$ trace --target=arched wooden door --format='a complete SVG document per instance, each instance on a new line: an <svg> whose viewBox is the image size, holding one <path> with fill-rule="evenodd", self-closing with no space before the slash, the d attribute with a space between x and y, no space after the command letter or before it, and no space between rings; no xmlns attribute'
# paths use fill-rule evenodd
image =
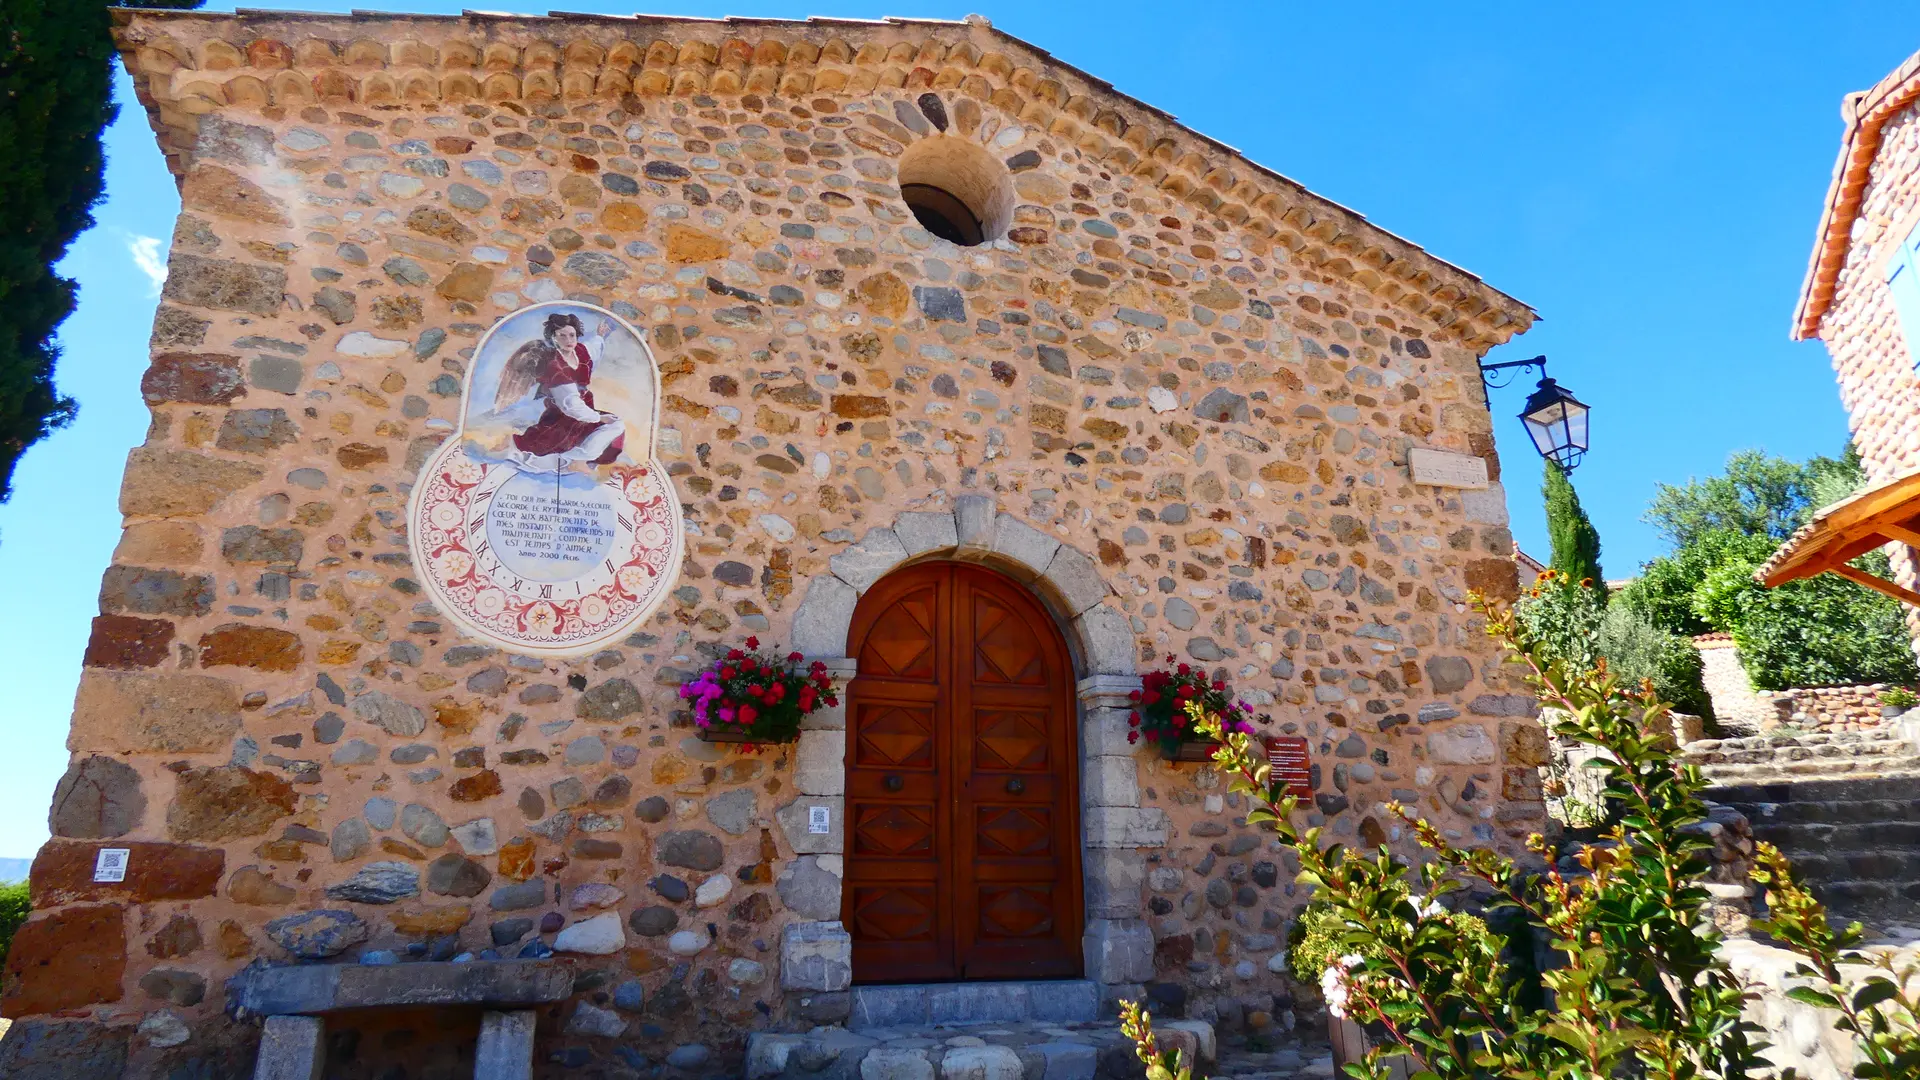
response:
<svg viewBox="0 0 1920 1080"><path fill-rule="evenodd" d="M847 844L842 916L852 938L855 982L1074 977L1081 973L1082 906L1076 725L1069 652L1053 622L1032 594L1006 577L971 564L931 562L884 578L862 598L851 624L850 644L859 666L848 692Z"/></svg>

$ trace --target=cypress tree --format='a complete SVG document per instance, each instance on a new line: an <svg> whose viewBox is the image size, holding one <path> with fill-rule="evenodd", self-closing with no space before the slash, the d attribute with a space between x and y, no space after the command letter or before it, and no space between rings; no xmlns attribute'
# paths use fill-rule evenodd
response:
<svg viewBox="0 0 1920 1080"><path fill-rule="evenodd" d="M60 353L52 336L76 305L76 283L53 272L75 237L93 224L90 211L102 194L104 157L99 136L116 112L111 96L110 6L197 7L203 0L139 0L138 4L106 0L0 0L0 369L0 503L9 498L15 466L28 447L72 420L77 404L56 389L53 373Z"/></svg>
<svg viewBox="0 0 1920 1080"><path fill-rule="evenodd" d="M1584 511L1568 475L1552 459L1546 459L1543 489L1549 537L1551 542L1551 568L1563 572L1574 582L1589 580L1604 598L1606 587L1600 561L1601 542L1597 532Z"/></svg>

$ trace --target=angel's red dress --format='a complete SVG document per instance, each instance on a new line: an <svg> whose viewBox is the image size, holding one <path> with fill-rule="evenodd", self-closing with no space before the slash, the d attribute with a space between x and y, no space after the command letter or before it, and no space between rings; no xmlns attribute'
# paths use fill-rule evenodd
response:
<svg viewBox="0 0 1920 1080"><path fill-rule="evenodd" d="M517 449L536 456L564 453L577 447L600 426L601 421L577 419L564 413L552 400L551 391L556 387L569 384L578 385L581 399L589 408L594 407L593 395L589 387L593 371L593 360L584 344L575 344L576 366L564 364L559 349L549 347L543 351L536 379L539 395L546 401L544 413L537 422L515 436L513 440ZM617 460L623 450L624 435L620 435L591 464L608 464Z"/></svg>

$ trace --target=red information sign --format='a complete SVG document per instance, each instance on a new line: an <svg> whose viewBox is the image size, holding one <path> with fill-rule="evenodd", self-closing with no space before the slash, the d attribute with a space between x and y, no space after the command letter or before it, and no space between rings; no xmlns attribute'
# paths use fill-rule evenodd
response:
<svg viewBox="0 0 1920 1080"><path fill-rule="evenodd" d="M1267 739L1267 749L1273 780L1285 782L1287 786L1287 793L1303 799L1311 797L1310 771L1307 739L1299 736L1272 736Z"/></svg>

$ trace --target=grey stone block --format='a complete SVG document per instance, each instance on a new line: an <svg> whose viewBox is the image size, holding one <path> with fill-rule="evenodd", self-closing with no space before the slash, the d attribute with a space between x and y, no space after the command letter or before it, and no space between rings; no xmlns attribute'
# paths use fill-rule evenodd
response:
<svg viewBox="0 0 1920 1080"><path fill-rule="evenodd" d="M325 1055L324 1020L313 1016L269 1015L264 1023L253 1075L254 1080L320 1080L323 1074Z"/></svg>
<svg viewBox="0 0 1920 1080"><path fill-rule="evenodd" d="M1128 722L1129 708L1088 708L1084 714L1080 734L1083 755L1089 758L1100 756L1131 756L1138 748L1135 744L1129 743L1127 737L1131 729ZM1133 680L1134 686L1138 688L1138 680Z"/></svg>
<svg viewBox="0 0 1920 1080"><path fill-rule="evenodd" d="M935 1072L925 1050L908 1047L879 1047L870 1051L860 1062L859 1080L933 1080Z"/></svg>
<svg viewBox="0 0 1920 1080"><path fill-rule="evenodd" d="M908 557L905 547L892 529L874 527L860 541L828 559L829 567L833 574L863 593Z"/></svg>
<svg viewBox="0 0 1920 1080"><path fill-rule="evenodd" d="M1055 1042L1043 1044L1038 1048L1045 1062L1041 1080L1094 1080L1098 1061L1098 1052L1094 1046L1082 1043Z"/></svg>
<svg viewBox="0 0 1920 1080"><path fill-rule="evenodd" d="M840 922L835 921L789 923L783 928L781 940L781 986L788 990L843 991L849 988L851 980L851 938Z"/></svg>
<svg viewBox="0 0 1920 1080"><path fill-rule="evenodd" d="M1092 1022L1102 1019L1099 988L1092 980L1071 980L1029 983L1029 995L1031 1002L1030 1019L1037 1022L1066 1023L1071 1022Z"/></svg>
<svg viewBox="0 0 1920 1080"><path fill-rule="evenodd" d="M1075 695L1086 709L1111 709L1128 710L1133 706L1129 694L1140 689L1141 683L1139 677L1132 674L1110 673L1088 675L1076 682Z"/></svg>
<svg viewBox="0 0 1920 1080"><path fill-rule="evenodd" d="M1131 674L1134 670L1134 638L1130 622L1124 614L1103 604L1090 608L1073 620L1073 627L1081 644L1084 661L1092 673Z"/></svg>
<svg viewBox="0 0 1920 1080"><path fill-rule="evenodd" d="M992 497L981 495L961 496L955 500L956 545L963 551L985 552L992 547L997 509Z"/></svg>
<svg viewBox="0 0 1920 1080"><path fill-rule="evenodd" d="M1005 561L1002 565L1016 576L1031 581L1044 573L1060 546L1060 541L1013 515L1003 512L996 517L993 539L990 550Z"/></svg>
<svg viewBox="0 0 1920 1080"><path fill-rule="evenodd" d="M927 989L928 1012L934 1024L964 1024L990 1022L1017 1023L1029 1019L1030 1007L1027 984L1018 982L982 983L931 984Z"/></svg>
<svg viewBox="0 0 1920 1080"><path fill-rule="evenodd" d="M844 794L846 773L846 732L842 730L807 730L800 733L795 752L794 785L801 794L816 796L838 796Z"/></svg>
<svg viewBox="0 0 1920 1080"><path fill-rule="evenodd" d="M942 1080L1023 1080L1024 1068L1017 1053L1009 1047L989 1044L981 1046L966 1046L950 1048L942 1060L940 1073Z"/></svg>
<svg viewBox="0 0 1920 1080"><path fill-rule="evenodd" d="M1084 817L1085 846L1089 848L1123 848L1166 847L1168 833L1168 818L1163 810L1120 807L1088 807Z"/></svg>
<svg viewBox="0 0 1920 1080"><path fill-rule="evenodd" d="M839 796L802 796L775 811L775 819L796 854L839 854L844 852L844 798ZM826 833L810 832L810 812L813 807L826 807L829 827Z"/></svg>
<svg viewBox="0 0 1920 1080"><path fill-rule="evenodd" d="M16 1019L0 1041L0 1077L53 1078L60 1080L121 1080L125 1072L132 1027L125 1025L110 1026L102 1022L85 1020L53 1021L35 1018Z"/></svg>
<svg viewBox="0 0 1920 1080"><path fill-rule="evenodd" d="M531 1009L511 1011L489 1011L484 1013L476 1049L474 1073L475 1080L531 1080L534 1043L537 1013Z"/></svg>
<svg viewBox="0 0 1920 1080"><path fill-rule="evenodd" d="M859 1030L926 1025L932 1021L928 997L930 987L923 985L900 985L896 986L863 986L852 989L852 1010L849 1020L849 1028Z"/></svg>
<svg viewBox="0 0 1920 1080"><path fill-rule="evenodd" d="M1110 984L1143 982L1154 977L1153 953L1154 943L1152 934L1144 921L1137 919L1094 919L1089 922L1083 936L1083 957L1088 977L1097 983Z"/></svg>
<svg viewBox="0 0 1920 1080"><path fill-rule="evenodd" d="M1135 759L1131 756L1114 756L1084 757L1082 765L1083 801L1086 806L1131 807L1139 804L1139 789Z"/></svg>
<svg viewBox="0 0 1920 1080"><path fill-rule="evenodd" d="M952 549L959 541L954 512L932 512L910 511L899 514L892 529L909 557Z"/></svg>
<svg viewBox="0 0 1920 1080"><path fill-rule="evenodd" d="M1094 918L1141 918L1142 894L1146 873L1144 855L1137 850L1121 849L1092 849L1083 852L1082 864L1087 914Z"/></svg>
<svg viewBox="0 0 1920 1080"><path fill-rule="evenodd" d="M1042 577L1064 605L1069 616L1077 615L1105 599L1110 591L1094 562L1082 552L1063 543L1055 552Z"/></svg>
<svg viewBox="0 0 1920 1080"><path fill-rule="evenodd" d="M258 1015L313 1015L358 1008L452 1005L529 1006L562 1000L571 995L572 977L567 967L553 961L507 960L459 963L431 962L384 966L341 964L280 967L252 966L226 981L229 1003Z"/></svg>
<svg viewBox="0 0 1920 1080"><path fill-rule="evenodd" d="M806 596L794 613L788 647L809 657L839 657L846 655L848 630L859 593L850 585L833 575L821 574L811 578Z"/></svg>

